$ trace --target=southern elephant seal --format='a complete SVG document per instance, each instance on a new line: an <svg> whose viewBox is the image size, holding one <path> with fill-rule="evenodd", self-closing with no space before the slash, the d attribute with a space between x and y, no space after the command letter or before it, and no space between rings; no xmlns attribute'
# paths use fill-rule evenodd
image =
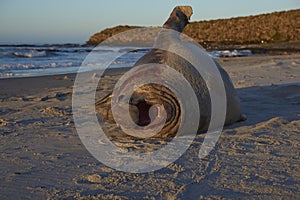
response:
<svg viewBox="0 0 300 200"><path fill-rule="evenodd" d="M176 133L181 122L183 111L179 101L174 93L166 87L156 84L146 84L136 89L130 99L129 104L130 116L137 125L142 126L147 126L151 121L151 114L149 112L152 105L163 105L166 112L166 123L159 133L158 133L153 137L163 137L161 138L173 137ZM179 56L171 52L156 48L155 47L138 60L134 66L151 63L165 64L171 67L183 75L193 88L198 99L200 111L200 118L198 130L203 131L207 130L209 124L211 119L211 102L209 92L206 83L199 73L190 62ZM163 26L164 29L159 34L155 43L168 43L173 44L173 42L184 43L180 38L180 34L188 23L193 12L191 6L176 6L173 10L170 16ZM241 115L240 106L240 101L228 74L216 61L214 61L221 76L225 87L227 104L226 117L224 124L228 125L244 119L244 115ZM100 114L103 119L111 122L115 122L112 113L111 105L112 93L99 100L96 104L96 109ZM173 35L165 34L164 30L171 30L178 33ZM160 71L152 71L154 76L160 76ZM157 109L156 111L152 111L156 117L159 115L160 111ZM126 87L126 81L125 84L121 87Z"/></svg>

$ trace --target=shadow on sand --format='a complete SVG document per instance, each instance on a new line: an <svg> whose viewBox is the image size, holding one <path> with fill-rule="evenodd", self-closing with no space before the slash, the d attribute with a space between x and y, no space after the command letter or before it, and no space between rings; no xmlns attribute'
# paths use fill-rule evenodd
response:
<svg viewBox="0 0 300 200"><path fill-rule="evenodd" d="M273 118L278 117L289 120L292 120L300 118L300 82L286 84L266 86L256 86L244 88L237 89L237 92L241 99L242 112L247 116L247 120L243 122L233 124L233 125L225 127L225 129L248 125L253 125L262 122L266 121Z"/></svg>

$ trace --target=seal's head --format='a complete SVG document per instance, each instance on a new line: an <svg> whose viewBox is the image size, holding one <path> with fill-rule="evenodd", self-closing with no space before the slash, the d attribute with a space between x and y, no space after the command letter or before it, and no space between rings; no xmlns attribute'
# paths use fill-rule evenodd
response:
<svg viewBox="0 0 300 200"><path fill-rule="evenodd" d="M188 23L190 18L193 13L192 7L190 6L176 6L173 10L170 16L163 26L165 28L172 29L179 32L182 32L185 27Z"/></svg>

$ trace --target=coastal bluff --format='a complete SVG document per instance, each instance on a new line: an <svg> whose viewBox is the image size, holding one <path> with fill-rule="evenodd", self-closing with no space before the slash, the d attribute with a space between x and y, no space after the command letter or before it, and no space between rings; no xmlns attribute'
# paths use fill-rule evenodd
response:
<svg viewBox="0 0 300 200"><path fill-rule="evenodd" d="M198 21L188 24L184 32L187 35L200 44L206 46L209 44L216 44L220 45L225 44L254 44L269 43L292 42L300 42L300 9L287 11L275 12L267 14L263 14L252 16L229 18L231 19L221 19L205 21ZM88 45L97 45L101 42L114 35L131 29L142 28L138 26L120 25L115 27L105 29L91 36L86 43ZM147 41L147 35L143 35L142 38ZM129 38L124 38L125 42ZM133 37L139 37L138 35Z"/></svg>

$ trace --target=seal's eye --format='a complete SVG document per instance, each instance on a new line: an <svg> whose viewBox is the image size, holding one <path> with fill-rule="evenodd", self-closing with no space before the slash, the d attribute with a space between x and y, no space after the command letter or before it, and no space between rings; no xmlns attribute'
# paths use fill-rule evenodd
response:
<svg viewBox="0 0 300 200"><path fill-rule="evenodd" d="M120 95L118 98L118 101L121 101L124 97L124 95Z"/></svg>

